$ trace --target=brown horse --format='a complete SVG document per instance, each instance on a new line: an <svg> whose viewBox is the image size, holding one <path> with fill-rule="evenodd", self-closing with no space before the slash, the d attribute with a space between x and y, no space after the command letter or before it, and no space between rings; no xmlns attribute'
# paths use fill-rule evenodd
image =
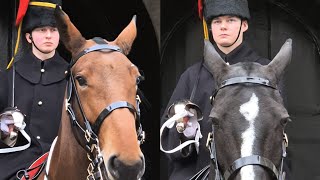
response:
<svg viewBox="0 0 320 180"><path fill-rule="evenodd" d="M39 179L86 179L89 174L88 179L128 179L140 179L144 172L145 167L144 158L139 146L139 134L137 128L141 130L138 121L139 116L138 105L136 97L137 91L137 82L140 76L138 69L126 56L130 51L131 47L136 35L135 17L113 42L109 42L101 38L100 39L86 40L72 23L67 14L63 12L60 8L56 8L56 17L58 29L60 33L61 39L66 48L72 53L72 58L69 84L67 88L66 99L63 109L60 130L56 141L46 167L46 173L43 172Z"/></svg>

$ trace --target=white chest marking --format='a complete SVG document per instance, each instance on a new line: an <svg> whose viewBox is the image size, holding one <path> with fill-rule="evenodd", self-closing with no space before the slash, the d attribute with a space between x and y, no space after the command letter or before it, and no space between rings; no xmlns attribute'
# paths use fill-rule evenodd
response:
<svg viewBox="0 0 320 180"><path fill-rule="evenodd" d="M249 123L249 125L248 129L243 132L241 136L242 137L241 152L241 157L249 156L252 155L252 152L255 138L254 123L255 120L258 115L259 111L258 101L259 101L258 97L253 93L249 101L241 105L239 110L240 112L245 118ZM251 166L246 166L240 169L241 180L253 180L255 179L255 175L253 171L253 167Z"/></svg>

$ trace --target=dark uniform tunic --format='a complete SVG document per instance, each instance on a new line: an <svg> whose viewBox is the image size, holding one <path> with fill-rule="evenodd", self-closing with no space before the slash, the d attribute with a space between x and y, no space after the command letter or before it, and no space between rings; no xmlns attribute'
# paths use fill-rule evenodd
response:
<svg viewBox="0 0 320 180"><path fill-rule="evenodd" d="M34 160L49 150L51 143L57 135L61 118L62 107L66 84L66 76L68 72L68 63L56 52L52 58L42 61L36 57L30 52L22 57L21 59L15 63L15 106L23 112L26 116L25 120L26 124L25 130L31 138L31 146L27 149L22 151L4 154L0 154L0 180L15 179L15 175L18 170L28 168ZM8 71L1 74L1 78L0 97L0 108L11 106L12 86L12 79L13 67ZM23 145L27 143L23 136L20 133L16 146ZM0 141L0 147L5 147L7 146Z"/></svg>
<svg viewBox="0 0 320 180"><path fill-rule="evenodd" d="M209 152L205 146L208 132L211 132L212 125L208 120L209 114L212 108L209 99L213 92L215 83L212 75L204 64L198 62L190 67L182 74L170 99L166 109L166 111L173 102L184 99L189 99L197 78L200 76L199 79L193 102L198 105L202 111L204 117L202 121L199 121L201 128L201 132L203 136L200 140L199 154L197 154L194 148L190 154L186 156L179 152L171 154L167 154L169 158L169 180L184 180L191 177L202 168L209 164ZM256 62L265 65L271 61L259 56L245 43L243 43L227 55L225 54L216 47L215 48L223 59L230 64L234 64L240 62ZM180 135L175 128L168 129L163 132L162 143L164 149L168 150L177 147L180 143ZM167 112L165 112L161 120L161 125L168 119L166 116ZM199 72L200 66L202 66L200 71L200 75Z"/></svg>

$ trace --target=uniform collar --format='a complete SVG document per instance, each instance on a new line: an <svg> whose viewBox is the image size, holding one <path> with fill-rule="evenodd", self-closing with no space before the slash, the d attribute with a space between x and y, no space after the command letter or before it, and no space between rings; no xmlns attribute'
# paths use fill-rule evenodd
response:
<svg viewBox="0 0 320 180"><path fill-rule="evenodd" d="M42 61L35 56L32 52L28 52L30 53L25 54L19 61L15 62L15 71L21 76L28 81L34 84L36 84L40 83L44 85L46 85L57 82L62 80L66 77L68 68L68 63L56 52L54 56L51 58L44 61Z"/></svg>
<svg viewBox="0 0 320 180"><path fill-rule="evenodd" d="M230 52L231 53L226 54L219 49L215 43L214 42L214 46L217 51L224 61L229 62L227 63L234 64L240 62L253 62L257 61L260 57L252 50L246 42L242 42L240 45Z"/></svg>

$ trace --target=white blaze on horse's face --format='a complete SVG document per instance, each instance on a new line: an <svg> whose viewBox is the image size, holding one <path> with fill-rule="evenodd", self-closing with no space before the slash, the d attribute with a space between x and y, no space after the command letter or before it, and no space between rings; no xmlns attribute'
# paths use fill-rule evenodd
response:
<svg viewBox="0 0 320 180"><path fill-rule="evenodd" d="M242 157L253 155L252 152L254 145L255 135L254 126L254 122L257 116L258 116L259 110L258 102L259 100L257 96L253 93L249 101L245 103L240 106L240 112L245 118L249 123L249 126L247 130L242 133L241 156ZM253 166L246 166L240 169L241 180L253 180L255 179L255 175L253 171Z"/></svg>

